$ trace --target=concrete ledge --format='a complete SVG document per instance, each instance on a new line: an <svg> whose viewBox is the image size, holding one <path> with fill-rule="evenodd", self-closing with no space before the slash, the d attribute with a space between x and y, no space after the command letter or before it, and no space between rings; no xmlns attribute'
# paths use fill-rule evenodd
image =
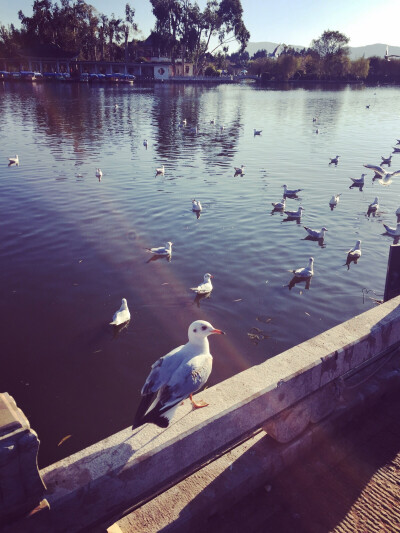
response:
<svg viewBox="0 0 400 533"><path fill-rule="evenodd" d="M45 489L37 467L37 455L39 444L36 433L30 429L29 422L23 413L17 406L13 398L7 393L0 393L0 526L14 517L19 516L30 511L40 503Z"/></svg>
<svg viewBox="0 0 400 533"><path fill-rule="evenodd" d="M205 391L200 395L211 405L207 408L193 412L187 402L179 408L173 424L165 430L147 424L133 433L130 429L122 431L41 471L48 489L46 496L51 508L44 518L43 527L49 531L72 532L91 527L119 515L129 508L139 505L175 484L252 432L280 413L376 357L389 347L400 343L400 296L315 337L255 367L249 369ZM316 410L315 404L311 412Z"/></svg>
<svg viewBox="0 0 400 533"><path fill-rule="evenodd" d="M314 448L318 457L322 446L329 446L338 463L348 453L347 447L338 445L342 428L358 419L385 395L393 391L397 392L400 384L400 349L393 359L378 367L379 371L366 381L362 380L359 385L345 382L344 387L347 392L347 400L335 403L329 417L318 424L312 424L300 435L288 443L282 444L276 442L264 430L147 503L121 519L116 524L122 533L144 532L149 533L184 533L188 531L195 533L213 530L212 516L233 508L255 490L265 485L267 493L275 477L286 468L301 460L303 455L311 453ZM368 375L376 370L368 368Z"/></svg>

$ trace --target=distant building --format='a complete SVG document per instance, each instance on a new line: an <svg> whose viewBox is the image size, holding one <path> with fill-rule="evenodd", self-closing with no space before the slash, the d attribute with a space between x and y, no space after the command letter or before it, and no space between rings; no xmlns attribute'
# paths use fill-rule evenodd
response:
<svg viewBox="0 0 400 533"><path fill-rule="evenodd" d="M91 61L77 60L79 52L62 50L59 46L51 44L47 45L36 45L27 49L21 49L18 57L14 58L0 59L0 69L7 71L31 71L43 73L67 73L71 76L85 74L130 74L139 78L163 80L177 76L182 77L193 76L193 64L184 62L179 58L174 62L154 45L154 40L151 36L144 41L136 44L136 61Z"/></svg>

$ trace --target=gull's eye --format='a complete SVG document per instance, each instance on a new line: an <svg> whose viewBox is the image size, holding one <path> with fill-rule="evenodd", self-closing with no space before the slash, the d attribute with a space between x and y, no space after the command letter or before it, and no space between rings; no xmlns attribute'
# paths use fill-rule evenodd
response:
<svg viewBox="0 0 400 533"><path fill-rule="evenodd" d="M197 329L192 329L194 330L192 331L196 333L197 331Z"/></svg>
<svg viewBox="0 0 400 533"><path fill-rule="evenodd" d="M207 328L207 326L203 325L202 328L202 329L204 332Z"/></svg>

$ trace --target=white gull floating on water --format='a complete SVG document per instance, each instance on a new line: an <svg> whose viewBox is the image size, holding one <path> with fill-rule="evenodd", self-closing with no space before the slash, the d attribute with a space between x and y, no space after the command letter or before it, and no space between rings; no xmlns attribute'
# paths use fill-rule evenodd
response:
<svg viewBox="0 0 400 533"><path fill-rule="evenodd" d="M128 301L124 298L123 297L121 306L119 310L115 312L112 322L110 322L110 325L118 326L125 323L130 320L130 312L128 308L127 302Z"/></svg>
<svg viewBox="0 0 400 533"><path fill-rule="evenodd" d="M349 270L351 262L354 262L356 265L359 258L360 258L362 254L361 249L361 241L357 240L355 246L346 253L348 253L345 265L346 265Z"/></svg>
<svg viewBox="0 0 400 533"><path fill-rule="evenodd" d="M200 202L194 199L192 201L192 210L196 212L201 212L202 210L202 206Z"/></svg>
<svg viewBox="0 0 400 533"><path fill-rule="evenodd" d="M19 166L19 157L20 156L16 155L13 157L9 157L9 165L15 165Z"/></svg>
<svg viewBox="0 0 400 533"><path fill-rule="evenodd" d="M102 170L99 168L97 168L96 171L96 176L100 181L103 175Z"/></svg>
<svg viewBox="0 0 400 533"><path fill-rule="evenodd" d="M167 256L172 254L172 242L168 241L165 245L165 247L146 248L146 250L156 255L158 255Z"/></svg>
<svg viewBox="0 0 400 533"><path fill-rule="evenodd" d="M328 228L322 227L320 231L314 230L305 226L303 226L306 231L307 231L308 235L314 238L319 239L324 239L325 235L325 232L329 230L326 229Z"/></svg>
<svg viewBox="0 0 400 533"><path fill-rule="evenodd" d="M272 202L272 207L273 205L274 210L284 210L286 205L285 197L283 198L282 198L281 202Z"/></svg>
<svg viewBox="0 0 400 533"><path fill-rule="evenodd" d="M377 210L379 207L379 201L378 197L375 197L375 200L369 205L368 210L369 211L377 211Z"/></svg>
<svg viewBox="0 0 400 533"><path fill-rule="evenodd" d="M358 185L364 185L364 179L366 175L367 174L363 174L362 173L361 178L350 178L353 182L353 184Z"/></svg>
<svg viewBox="0 0 400 533"><path fill-rule="evenodd" d="M309 261L307 267L297 269L292 271L293 273L296 277L307 278L311 277L314 273L313 268L314 258L310 256Z"/></svg>
<svg viewBox="0 0 400 533"><path fill-rule="evenodd" d="M210 273L206 273L204 276L204 281L196 287L193 287L190 289L198 294L206 294L210 293L213 289L213 286L211 280L214 276Z"/></svg>
<svg viewBox="0 0 400 533"><path fill-rule="evenodd" d="M240 169L239 167L234 167L235 171L235 175L243 175L244 167L245 169L244 165L241 165Z"/></svg>
<svg viewBox="0 0 400 533"><path fill-rule="evenodd" d="M335 206L339 203L341 194L336 194L338 195L333 195L329 202L330 207L331 206Z"/></svg>
<svg viewBox="0 0 400 533"><path fill-rule="evenodd" d="M285 210L284 212L288 217L293 218L301 218L302 214L302 211L305 209L301 206L300 205L297 211L289 211Z"/></svg>
<svg viewBox="0 0 400 533"><path fill-rule="evenodd" d="M212 356L209 350L209 345L207 337L211 334L225 334L220 330L216 329L208 322L201 320L197 320L190 325L188 331L188 342L184 345L178 347L162 357L153 364L151 371L141 391L142 398L135 416L132 430L146 423L152 423L164 428L168 426L175 411L182 401L189 397L194 408L204 407L209 404L203 402L197 403L193 400L192 395L204 386L207 381L212 369Z"/></svg>
<svg viewBox="0 0 400 533"><path fill-rule="evenodd" d="M282 185L282 186L284 189L284 196L291 196L295 195L299 192L303 190L302 189L290 190L288 189L286 184Z"/></svg>
<svg viewBox="0 0 400 533"><path fill-rule="evenodd" d="M163 164L162 167L158 168L156 168L156 176L159 175L164 175L165 173L165 168Z"/></svg>

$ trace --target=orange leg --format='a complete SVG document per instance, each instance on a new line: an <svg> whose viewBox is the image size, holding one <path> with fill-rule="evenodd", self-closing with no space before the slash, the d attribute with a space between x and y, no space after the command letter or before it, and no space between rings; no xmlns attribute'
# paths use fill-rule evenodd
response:
<svg viewBox="0 0 400 533"><path fill-rule="evenodd" d="M208 406L209 404L201 400L199 400L203 403L196 403L193 399L192 394L190 394L189 398L194 408L200 408Z"/></svg>

